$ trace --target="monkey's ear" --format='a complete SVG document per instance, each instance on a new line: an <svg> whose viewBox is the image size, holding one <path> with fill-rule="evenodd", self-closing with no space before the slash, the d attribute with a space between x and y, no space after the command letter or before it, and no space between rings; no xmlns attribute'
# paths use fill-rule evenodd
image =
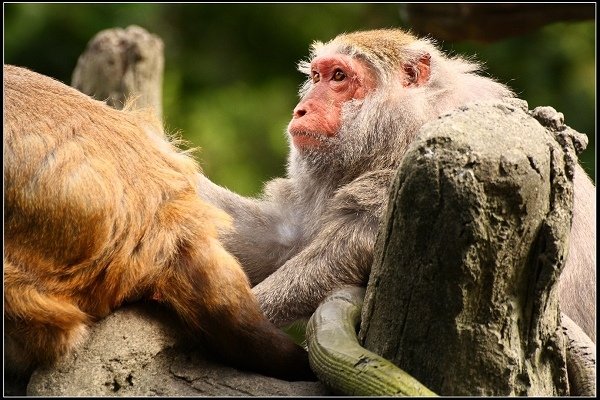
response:
<svg viewBox="0 0 600 400"><path fill-rule="evenodd" d="M416 60L408 62L402 65L403 70L404 74L403 85L404 87L413 86L420 86L428 82L430 75L430 61L431 57L429 53L425 53L421 55Z"/></svg>

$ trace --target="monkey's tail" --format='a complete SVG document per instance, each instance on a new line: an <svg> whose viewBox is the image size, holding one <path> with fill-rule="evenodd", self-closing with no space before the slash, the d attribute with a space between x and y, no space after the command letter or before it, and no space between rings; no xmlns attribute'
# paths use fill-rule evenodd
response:
<svg viewBox="0 0 600 400"><path fill-rule="evenodd" d="M26 373L39 364L49 364L55 361L61 356L66 354L83 341L86 335L89 316L65 298L46 293L39 289L29 275L4 258L4 311L5 333L5 365L10 372L17 375Z"/></svg>
<svg viewBox="0 0 600 400"><path fill-rule="evenodd" d="M252 292L247 278L238 262L215 239L209 238L202 247L196 247L182 251L167 271L163 271L158 278L157 296L172 307L195 336L202 335L215 351L230 363L240 368L253 370L274 377L289 380L315 380L309 365L307 352L295 343L289 336L269 322L262 312Z"/></svg>

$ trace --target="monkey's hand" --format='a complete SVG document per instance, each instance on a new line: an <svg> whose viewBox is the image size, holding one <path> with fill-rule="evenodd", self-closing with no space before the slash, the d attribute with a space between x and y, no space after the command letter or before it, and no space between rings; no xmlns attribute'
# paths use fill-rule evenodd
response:
<svg viewBox="0 0 600 400"><path fill-rule="evenodd" d="M366 286L372 260L378 222L368 215L363 215L361 219L354 214L346 218L338 218L327 223L314 239L309 246L288 261L263 281L253 288L255 294L263 311L270 320L280 327L301 318L308 318L327 295L333 290L346 285Z"/></svg>
<svg viewBox="0 0 600 400"><path fill-rule="evenodd" d="M252 289L263 311L269 320L279 327L283 327L296 320L310 317L322 300L332 291L342 286L349 285L365 286L368 276L368 271L371 264L373 247L372 239L356 233L356 229L349 228L340 224L336 229L332 226L316 238L313 244L297 255L289 260L272 274ZM364 240L354 240L360 235ZM338 234L343 229L345 234Z"/></svg>

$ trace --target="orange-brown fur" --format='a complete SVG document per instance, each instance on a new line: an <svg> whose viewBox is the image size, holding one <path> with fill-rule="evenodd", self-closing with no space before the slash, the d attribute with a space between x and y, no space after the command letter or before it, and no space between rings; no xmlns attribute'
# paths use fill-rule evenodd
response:
<svg viewBox="0 0 600 400"><path fill-rule="evenodd" d="M236 260L217 241L217 230L229 224L229 216L199 199L196 186L198 167L193 159L166 140L161 125L145 112L117 111L55 80L18 67L4 66L4 177L5 199L4 307L6 366L9 370L28 370L40 363L50 363L69 351L85 337L86 327L127 301L145 296L162 301L175 310L194 337L206 338L229 362L279 377L299 379L310 375L306 353L265 319L251 291L247 278Z"/></svg>

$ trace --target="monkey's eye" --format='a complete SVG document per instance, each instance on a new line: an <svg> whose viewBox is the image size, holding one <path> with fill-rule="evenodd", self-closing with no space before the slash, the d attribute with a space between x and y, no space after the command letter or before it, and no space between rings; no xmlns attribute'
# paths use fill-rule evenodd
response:
<svg viewBox="0 0 600 400"><path fill-rule="evenodd" d="M314 71L312 71L312 79L313 83L316 83L320 81L320 74L318 72Z"/></svg>
<svg viewBox="0 0 600 400"><path fill-rule="evenodd" d="M346 74L340 69L338 69L334 71L333 78L331 78L335 81L339 81L338 82L343 80L346 78Z"/></svg>

